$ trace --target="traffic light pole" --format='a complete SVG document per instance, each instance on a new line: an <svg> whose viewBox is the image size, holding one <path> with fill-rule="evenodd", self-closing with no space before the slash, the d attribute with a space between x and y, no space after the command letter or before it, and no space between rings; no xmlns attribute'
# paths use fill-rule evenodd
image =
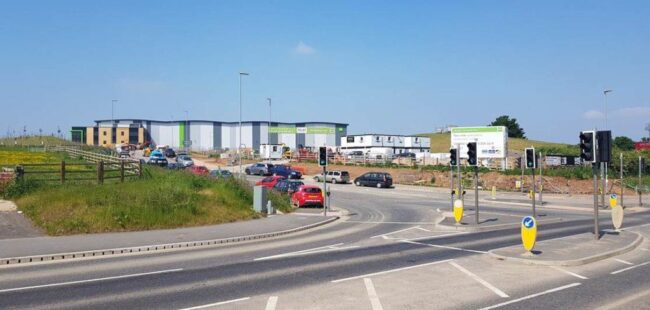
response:
<svg viewBox="0 0 650 310"><path fill-rule="evenodd" d="M474 175L475 191L475 215L476 225L479 225L479 206L478 199L479 201L478 180L478 166L473 167L475 171Z"/></svg>
<svg viewBox="0 0 650 310"><path fill-rule="evenodd" d="M598 211L598 185L597 174L598 172L597 163L593 163L592 165L593 181L594 192L593 196L594 202L594 236L595 240L599 240L599 232Z"/></svg>
<svg viewBox="0 0 650 310"><path fill-rule="evenodd" d="M600 195L601 193L601 200L602 208L606 208L605 195L606 188L606 184L605 171L607 164L606 162L601 162L601 169L600 173L601 177L601 183L602 189Z"/></svg>
<svg viewBox="0 0 650 310"><path fill-rule="evenodd" d="M454 200L454 195L455 197L454 188L453 171L454 167L450 164L450 183L451 201L451 210L453 214Z"/></svg>
<svg viewBox="0 0 650 310"><path fill-rule="evenodd" d="M623 153L620 153L620 201L621 201L620 205L623 209L624 207L624 191L625 187L624 183L623 160Z"/></svg>
<svg viewBox="0 0 650 310"><path fill-rule="evenodd" d="M457 195L463 202L464 204L464 198L462 186L462 179L461 168L460 161L461 163L460 154L460 145L459 143L457 148L458 152L457 169L458 187L458 191Z"/></svg>
<svg viewBox="0 0 650 310"><path fill-rule="evenodd" d="M536 215L536 199L535 194L536 190L535 175L535 170L533 167L532 172L532 204L533 218L537 218Z"/></svg>
<svg viewBox="0 0 650 310"><path fill-rule="evenodd" d="M540 186L539 201L541 206L543 206L543 194L542 196L543 190L543 167L542 152L540 152L539 155L539 168Z"/></svg>
<svg viewBox="0 0 650 310"><path fill-rule="evenodd" d="M324 216L327 216L327 208L328 210L327 201L328 197L327 193L326 184L326 166L323 166L323 202Z"/></svg>

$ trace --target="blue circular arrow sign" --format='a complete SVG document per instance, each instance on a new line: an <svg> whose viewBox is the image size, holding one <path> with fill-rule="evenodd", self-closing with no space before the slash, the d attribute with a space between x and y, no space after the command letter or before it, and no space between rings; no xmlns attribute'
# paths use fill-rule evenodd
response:
<svg viewBox="0 0 650 310"><path fill-rule="evenodd" d="M523 226L530 229L531 228L532 228L535 226L535 222L533 217L529 216L527 216L523 218L522 223Z"/></svg>

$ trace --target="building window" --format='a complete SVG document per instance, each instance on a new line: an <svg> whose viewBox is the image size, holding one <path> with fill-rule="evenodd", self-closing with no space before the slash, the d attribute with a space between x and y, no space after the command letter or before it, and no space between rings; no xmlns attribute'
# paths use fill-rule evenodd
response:
<svg viewBox="0 0 650 310"><path fill-rule="evenodd" d="M387 138L388 142L391 142L392 138L393 137L388 136L390 137Z"/></svg>
<svg viewBox="0 0 650 310"><path fill-rule="evenodd" d="M353 136L348 136L347 138L347 142L350 143L354 143L355 137Z"/></svg>
<svg viewBox="0 0 650 310"><path fill-rule="evenodd" d="M360 137L360 142L363 143L363 137Z"/></svg>
<svg viewBox="0 0 650 310"><path fill-rule="evenodd" d="M419 142L419 138L416 137L415 140L416 144L417 143Z"/></svg>
<svg viewBox="0 0 650 310"><path fill-rule="evenodd" d="M107 132L105 131L103 131L103 135L106 136L107 134Z"/></svg>
<svg viewBox="0 0 650 310"><path fill-rule="evenodd" d="M106 145L107 144L105 139L104 141L103 139L103 143L101 144Z"/></svg>
<svg viewBox="0 0 650 310"><path fill-rule="evenodd" d="M376 138L376 142L379 142L380 141L380 137L377 136Z"/></svg>
<svg viewBox="0 0 650 310"><path fill-rule="evenodd" d="M124 131L121 131L121 136L124 136Z"/></svg>

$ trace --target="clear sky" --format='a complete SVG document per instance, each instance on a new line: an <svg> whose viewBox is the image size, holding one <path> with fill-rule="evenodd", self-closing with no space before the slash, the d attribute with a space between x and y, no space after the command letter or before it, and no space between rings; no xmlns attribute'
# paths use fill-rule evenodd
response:
<svg viewBox="0 0 650 310"><path fill-rule="evenodd" d="M29 132L66 130L73 125L90 125L94 119L108 119L111 115L111 99L119 100L115 108L116 118L184 119L188 109L190 119L238 121L239 71L251 72L244 80L244 120L268 120L267 96L273 98L273 119L279 121L326 121L350 123L349 133L377 132L406 134L429 132L444 124L485 125L503 113L519 119L529 138L576 143L579 130L605 127L603 89L614 89L608 96L608 124L614 136L627 135L636 140L645 134L645 123L650 122L650 1L234 1L66 1L0 0L0 136L26 125Z"/></svg>

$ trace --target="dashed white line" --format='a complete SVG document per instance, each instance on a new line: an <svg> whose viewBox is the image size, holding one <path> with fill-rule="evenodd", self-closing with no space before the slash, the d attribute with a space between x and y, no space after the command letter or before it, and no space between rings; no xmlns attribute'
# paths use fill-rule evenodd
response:
<svg viewBox="0 0 650 310"><path fill-rule="evenodd" d="M647 262L643 263L633 266L618 270L611 272L612 275L627 271L638 267L644 266L648 264L650 264L650 262Z"/></svg>
<svg viewBox="0 0 650 310"><path fill-rule="evenodd" d="M633 263L620 259L615 258L612 260L614 260L621 263L628 265L634 265Z"/></svg>
<svg viewBox="0 0 650 310"><path fill-rule="evenodd" d="M181 268L178 269L173 269L142 273L124 275L92 279L73 281L57 283L48 284L32 286L13 288L0 290L0 293L8 292L21 291L25 290L43 288L50 287L63 286L76 284L87 283L119 279L138 277L142 276L176 272L184 270Z"/></svg>
<svg viewBox="0 0 650 310"><path fill-rule="evenodd" d="M230 300L203 305L193 307L189 308L179 309L182 310L195 310L207 308L222 305L237 302L244 301L250 299L250 297L245 297L243 298L242 298Z"/></svg>
<svg viewBox="0 0 650 310"><path fill-rule="evenodd" d="M383 310L383 308L380 301L373 284L372 280L369 278L364 278L364 282L366 287L368 296L370 300L371 304L373 310Z"/></svg>
<svg viewBox="0 0 650 310"><path fill-rule="evenodd" d="M567 285L551 289L538 293L526 296L516 299L501 303L491 306L479 309L482 310L486 310L498 308L507 305L519 302L525 300L552 293L556 292L581 285L581 283L575 282L577 283L572 283Z"/></svg>
<svg viewBox="0 0 650 310"><path fill-rule="evenodd" d="M402 240L409 241L414 241L425 240L434 239L451 236L462 234L466 234L469 232L465 232L459 231L460 232L456 232L439 235L426 236L422 237L406 239L404 239Z"/></svg>
<svg viewBox="0 0 650 310"><path fill-rule="evenodd" d="M463 251L481 254L485 254L488 252L484 251L474 250L461 248L448 246L431 244L426 243L416 242L408 240L400 240L400 242L408 243L413 244L419 245L426 246L441 248L455 250L459 251Z"/></svg>
<svg viewBox="0 0 650 310"><path fill-rule="evenodd" d="M509 296L505 293L488 282L481 278L477 275L471 272L453 261L449 262L449 263L457 269L471 277L473 279L492 291L497 295L503 298L508 298Z"/></svg>
<svg viewBox="0 0 650 310"><path fill-rule="evenodd" d="M279 296L272 296L268 299L265 310L275 310L277 305L278 297Z"/></svg>
<svg viewBox="0 0 650 310"><path fill-rule="evenodd" d="M370 277L389 273L417 268L436 264L445 263L453 260L451 259L446 259L448 260L444 260L427 263L421 264L405 267L388 270L373 273L362 275L346 278L331 281L331 283L338 283L351 280Z"/></svg>
<svg viewBox="0 0 650 310"><path fill-rule="evenodd" d="M393 234L406 231L413 229L419 228L419 226L413 226L415 227L411 227L395 231L383 234L370 237L371 239L373 238L382 237Z"/></svg>
<svg viewBox="0 0 650 310"><path fill-rule="evenodd" d="M556 266L548 266L551 268L559 271L569 275L573 276L577 278L583 279L585 280L589 278L584 276L583 276L573 272L560 268Z"/></svg>
<svg viewBox="0 0 650 310"><path fill-rule="evenodd" d="M284 257L315 253L325 251L329 251L339 249L346 249L344 248L338 248L338 246L345 244L343 243L338 243L336 244L313 248L304 250L286 253L275 255L264 257L254 259L254 261L265 260ZM356 247L358 246L353 246ZM351 247L346 247L349 248Z"/></svg>

